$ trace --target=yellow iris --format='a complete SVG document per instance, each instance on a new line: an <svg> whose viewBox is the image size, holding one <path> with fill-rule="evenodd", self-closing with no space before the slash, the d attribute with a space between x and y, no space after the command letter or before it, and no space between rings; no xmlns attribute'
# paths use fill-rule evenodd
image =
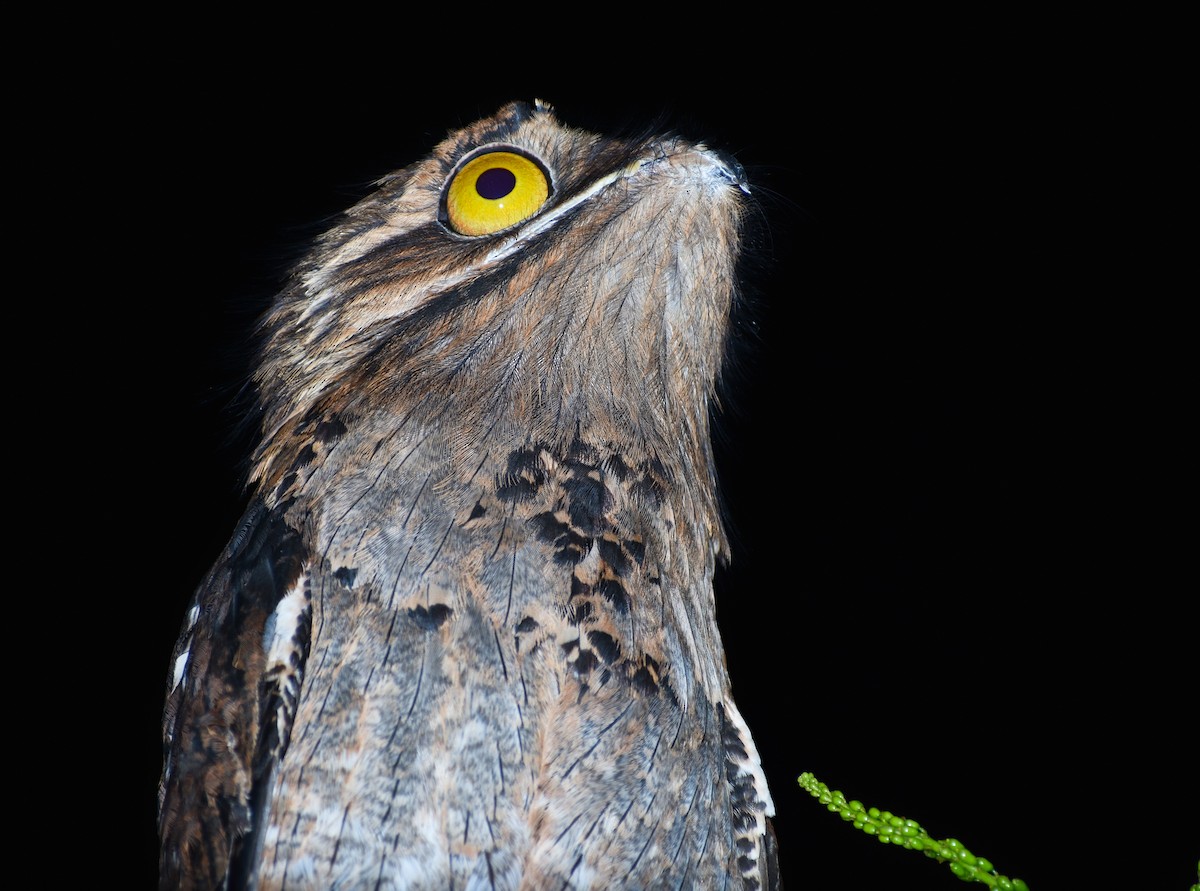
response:
<svg viewBox="0 0 1200 891"><path fill-rule="evenodd" d="M453 230L463 235L474 236L493 234L531 217L543 206L549 195L548 176L539 164L527 156L509 151L497 150L478 155L467 162L454 174L445 191L445 219Z"/></svg>

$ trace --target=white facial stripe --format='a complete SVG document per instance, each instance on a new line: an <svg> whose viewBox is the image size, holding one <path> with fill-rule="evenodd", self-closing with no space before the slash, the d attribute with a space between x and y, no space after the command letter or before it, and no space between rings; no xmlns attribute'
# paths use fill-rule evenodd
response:
<svg viewBox="0 0 1200 891"><path fill-rule="evenodd" d="M591 186L568 201L535 218L528 224L524 226L504 243L488 254L481 267L502 260L517 250L524 242L554 225L562 216L617 181L634 175L645 165L652 163L652 159L640 159L623 168L597 180Z"/></svg>

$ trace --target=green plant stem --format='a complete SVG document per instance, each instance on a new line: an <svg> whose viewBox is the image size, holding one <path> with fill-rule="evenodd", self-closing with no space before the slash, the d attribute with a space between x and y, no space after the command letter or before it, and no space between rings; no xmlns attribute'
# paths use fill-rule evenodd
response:
<svg viewBox="0 0 1200 891"><path fill-rule="evenodd" d="M922 851L926 856L948 864L951 871L962 880L979 882L1002 891L1029 891L1027 884L1022 880L999 875L987 859L974 855L957 839L935 840L916 822L873 807L866 809L859 800L848 801L840 791L832 790L806 771L798 779L799 785L833 812L837 812L845 820L882 843L898 845L910 849Z"/></svg>

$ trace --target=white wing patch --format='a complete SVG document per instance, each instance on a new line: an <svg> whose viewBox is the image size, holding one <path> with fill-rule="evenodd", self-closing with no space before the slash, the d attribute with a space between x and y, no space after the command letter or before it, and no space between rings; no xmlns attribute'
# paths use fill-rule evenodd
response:
<svg viewBox="0 0 1200 891"><path fill-rule="evenodd" d="M264 628L263 647L267 657L266 671L290 668L292 655L298 652L298 634L304 614L309 605L307 590L307 573L304 572L290 590L280 601L271 615L267 620Z"/></svg>
<svg viewBox="0 0 1200 891"><path fill-rule="evenodd" d="M191 640L190 633L195 626L199 616L200 610L199 604L195 603L188 611L186 625L183 634L187 636L187 642L182 651L175 659L173 670L171 694L177 689L186 675L186 669L190 655Z"/></svg>
<svg viewBox="0 0 1200 891"><path fill-rule="evenodd" d="M309 569L306 565L289 591L279 602L265 624L263 634L263 648L266 654L264 681L275 683L280 699L280 706L274 715L280 748L276 754L280 757L286 748L298 701L309 640L311 611Z"/></svg>
<svg viewBox="0 0 1200 891"><path fill-rule="evenodd" d="M747 774L751 777L763 809L760 815L759 829L765 832L765 818L775 816L775 808L769 790L759 754L755 746L748 726L734 703L727 698L724 702L725 715L734 728L745 751L745 758L739 760L740 773Z"/></svg>
<svg viewBox="0 0 1200 891"><path fill-rule="evenodd" d="M732 768L729 781L734 813L734 826L739 865L748 887L759 887L760 864L765 854L767 830L766 819L776 813L758 753L748 727L734 703L728 698L723 701L725 749L728 768Z"/></svg>
<svg viewBox="0 0 1200 891"><path fill-rule="evenodd" d="M176 659L174 665L173 680L171 692L175 692L185 675L185 670L190 654L190 640L189 645Z"/></svg>

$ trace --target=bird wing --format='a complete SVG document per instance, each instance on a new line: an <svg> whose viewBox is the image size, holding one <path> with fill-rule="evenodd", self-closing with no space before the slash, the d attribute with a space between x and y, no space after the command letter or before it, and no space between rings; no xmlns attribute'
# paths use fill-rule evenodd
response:
<svg viewBox="0 0 1200 891"><path fill-rule="evenodd" d="M174 650L163 722L164 767L159 786L160 835L164 841L159 883L164 888L199 888L237 886L238 874L253 861L273 770L287 746L308 647L311 616L304 551L299 535L285 523L282 508L269 510L257 499L247 511L227 548L197 591Z"/></svg>

